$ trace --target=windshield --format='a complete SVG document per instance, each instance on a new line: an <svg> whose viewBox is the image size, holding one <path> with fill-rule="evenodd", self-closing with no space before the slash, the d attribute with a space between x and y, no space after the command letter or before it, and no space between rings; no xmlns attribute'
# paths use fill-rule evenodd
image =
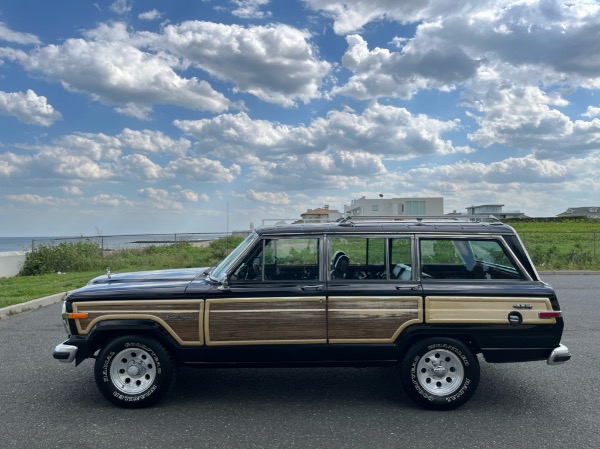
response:
<svg viewBox="0 0 600 449"><path fill-rule="evenodd" d="M241 253L245 252L246 249L257 236L257 234L253 232L243 241L224 259L211 271L210 276L211 279L217 281L221 280L225 274L228 267Z"/></svg>

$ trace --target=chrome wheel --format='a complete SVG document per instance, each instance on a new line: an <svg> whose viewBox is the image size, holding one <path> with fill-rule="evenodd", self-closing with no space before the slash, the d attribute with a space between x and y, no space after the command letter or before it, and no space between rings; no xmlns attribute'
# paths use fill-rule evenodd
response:
<svg viewBox="0 0 600 449"><path fill-rule="evenodd" d="M453 352L443 349L437 349L428 352L422 356L417 365L416 370L417 379L421 387L429 393L438 396L445 396L454 393L462 384L464 377L464 368L461 359Z"/></svg>
<svg viewBox="0 0 600 449"><path fill-rule="evenodd" d="M143 393L154 383L157 374L155 362L151 355L146 351L139 348L127 348L118 353L114 358L110 368L110 377L113 384L116 389L123 393L131 395Z"/></svg>

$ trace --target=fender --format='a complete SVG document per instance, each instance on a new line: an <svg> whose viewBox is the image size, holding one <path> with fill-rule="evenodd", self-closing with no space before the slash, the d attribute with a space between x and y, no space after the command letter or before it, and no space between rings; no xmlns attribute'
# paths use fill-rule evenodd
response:
<svg viewBox="0 0 600 449"><path fill-rule="evenodd" d="M109 338L111 339L117 336L133 333L138 334L142 333L151 334L162 342L172 347L177 345L171 336L160 324L155 321L147 319L111 319L98 322L90 331L86 336L74 335L68 340L69 344L73 344L79 348L76 358L76 366L80 364L84 359L91 357L102 345Z"/></svg>

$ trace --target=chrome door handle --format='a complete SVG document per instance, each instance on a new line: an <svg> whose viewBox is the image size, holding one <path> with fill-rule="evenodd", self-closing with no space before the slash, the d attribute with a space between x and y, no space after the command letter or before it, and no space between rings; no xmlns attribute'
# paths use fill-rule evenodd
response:
<svg viewBox="0 0 600 449"><path fill-rule="evenodd" d="M420 286L418 285L397 285L395 286L396 290L406 290L415 291L420 290Z"/></svg>
<svg viewBox="0 0 600 449"><path fill-rule="evenodd" d="M308 291L312 290L317 291L321 291L324 289L323 285L306 285L308 286L303 286L300 288L304 291Z"/></svg>

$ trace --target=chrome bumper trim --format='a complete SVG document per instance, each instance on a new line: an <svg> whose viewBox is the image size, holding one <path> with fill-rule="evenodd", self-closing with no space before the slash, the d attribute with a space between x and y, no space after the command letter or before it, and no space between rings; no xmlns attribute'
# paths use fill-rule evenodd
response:
<svg viewBox="0 0 600 449"><path fill-rule="evenodd" d="M550 355L547 360L547 365L556 365L564 363L568 361L572 357L567 347L560 343L559 347L555 348Z"/></svg>
<svg viewBox="0 0 600 449"><path fill-rule="evenodd" d="M76 346L68 345L61 343L54 348L53 355L54 359L58 360L64 363L70 363L74 361L78 349Z"/></svg>

